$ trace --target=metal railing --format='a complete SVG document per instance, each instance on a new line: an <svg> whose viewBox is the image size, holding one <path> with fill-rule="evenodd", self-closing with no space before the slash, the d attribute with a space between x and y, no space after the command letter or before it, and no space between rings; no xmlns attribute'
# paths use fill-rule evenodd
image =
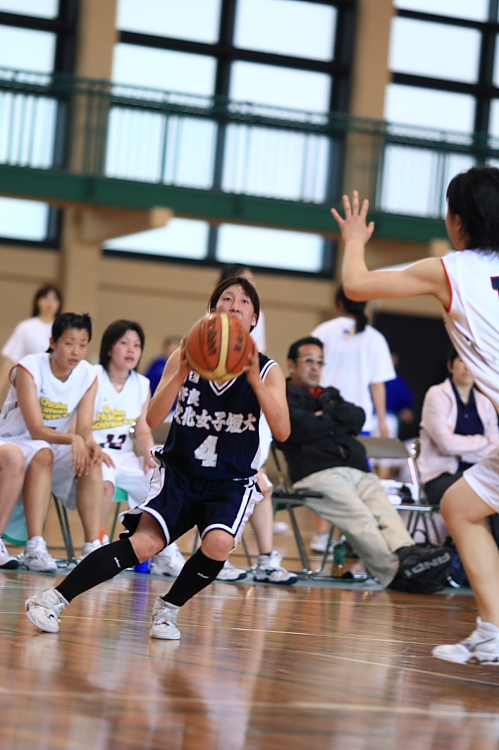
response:
<svg viewBox="0 0 499 750"><path fill-rule="evenodd" d="M0 163L91 176L195 188L320 204L337 200L342 191L358 185L378 211L436 218L444 214L446 184L452 175L477 163L499 163L499 139L474 137L470 135L397 125L329 113L309 112L152 89L60 74L49 75L0 68Z"/></svg>

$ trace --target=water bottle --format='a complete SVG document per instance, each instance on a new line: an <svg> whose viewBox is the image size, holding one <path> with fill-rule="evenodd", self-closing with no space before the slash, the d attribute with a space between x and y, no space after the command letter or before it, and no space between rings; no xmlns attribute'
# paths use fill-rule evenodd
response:
<svg viewBox="0 0 499 750"><path fill-rule="evenodd" d="M338 542L334 547L333 555L332 574L333 577L341 577L344 571L344 564L346 552L346 546L342 542Z"/></svg>
<svg viewBox="0 0 499 750"><path fill-rule="evenodd" d="M149 559L135 566L135 572L140 573L146 574L150 574L151 566L151 560Z"/></svg>

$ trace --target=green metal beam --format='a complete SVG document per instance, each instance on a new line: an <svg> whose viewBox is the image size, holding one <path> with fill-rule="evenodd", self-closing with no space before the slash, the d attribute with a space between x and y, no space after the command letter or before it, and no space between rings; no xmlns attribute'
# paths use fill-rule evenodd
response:
<svg viewBox="0 0 499 750"><path fill-rule="evenodd" d="M62 172L0 165L0 194L41 200L51 203L77 203L135 209L149 209L155 206L165 206L173 209L176 215L215 222L240 223L317 233L334 237L337 227L330 214L328 207L316 204L231 194L215 191L96 177L89 177ZM369 215L376 223L376 238L426 243L433 239L447 238L444 221L384 213Z"/></svg>

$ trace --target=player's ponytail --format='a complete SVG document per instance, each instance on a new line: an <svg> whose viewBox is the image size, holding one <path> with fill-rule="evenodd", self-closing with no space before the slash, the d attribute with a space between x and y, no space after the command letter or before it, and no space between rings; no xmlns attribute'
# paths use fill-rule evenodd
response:
<svg viewBox="0 0 499 750"><path fill-rule="evenodd" d="M368 320L367 316L365 313L365 308L366 302L356 302L349 299L345 293L342 285L341 284L337 291L335 300L338 307L341 304L345 312L356 320L356 326L355 333L358 334L365 330Z"/></svg>

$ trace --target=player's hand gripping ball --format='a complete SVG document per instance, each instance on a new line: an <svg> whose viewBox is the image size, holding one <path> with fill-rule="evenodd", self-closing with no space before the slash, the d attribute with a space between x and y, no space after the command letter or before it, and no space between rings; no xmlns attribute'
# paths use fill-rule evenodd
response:
<svg viewBox="0 0 499 750"><path fill-rule="evenodd" d="M225 381L237 378L242 374L254 350L253 341L237 316L226 313L218 313L214 312L195 323L187 334L185 342L186 357L192 368L204 378L210 380Z"/></svg>

